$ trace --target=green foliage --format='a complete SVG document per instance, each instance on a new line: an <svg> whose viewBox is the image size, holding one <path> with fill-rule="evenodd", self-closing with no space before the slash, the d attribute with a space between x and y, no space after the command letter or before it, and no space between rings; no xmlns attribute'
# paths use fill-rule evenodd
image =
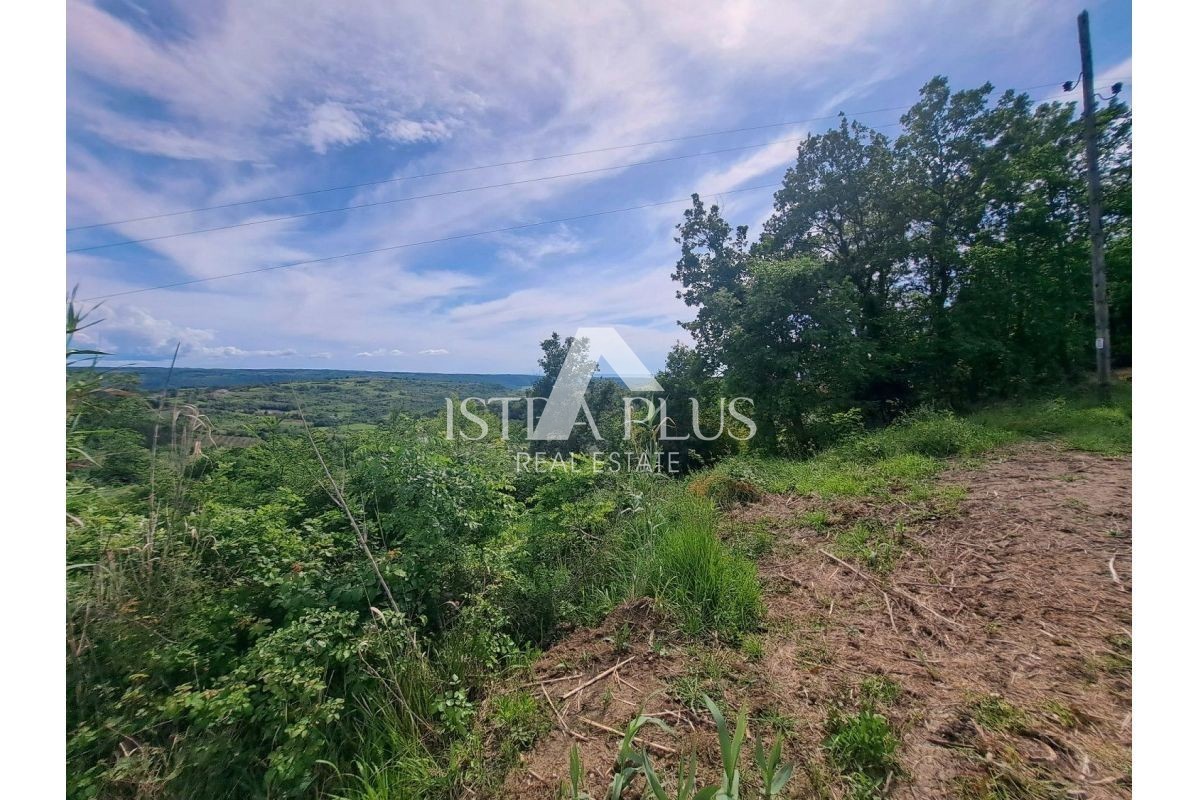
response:
<svg viewBox="0 0 1200 800"><path fill-rule="evenodd" d="M878 797L889 773L899 770L895 755L899 743L885 717L871 710L864 709L853 715L833 714L827 725L827 735L824 744L830 763L844 776L852 797L865 799Z"/></svg>
<svg viewBox="0 0 1200 800"><path fill-rule="evenodd" d="M839 556L857 561L876 573L889 574L903 551L903 538L898 526L890 528L875 520L859 521L847 529L838 532L834 539L835 549Z"/></svg>
<svg viewBox="0 0 1200 800"><path fill-rule="evenodd" d="M714 721L722 758L722 774L720 783L700 789L696 788L696 754L680 762L674 796L668 793L658 775L648 754L634 749L634 737L647 724L654 724L669 732L668 727L657 718L638 716L628 724L615 761L606 800L622 800L639 775L645 778L647 793L656 800L739 800L742 792L742 781L739 762L747 731L748 715L744 709L739 713L732 732L721 709L711 698L704 696L703 701ZM761 742L757 742L754 759L764 782L758 796L768 799L780 796L793 773L795 765L782 763L782 739L777 737L769 750L764 751ZM577 746L572 746L569 765L569 784L563 788L566 795L573 800L585 800L590 797L583 785L584 771Z"/></svg>
<svg viewBox="0 0 1200 800"><path fill-rule="evenodd" d="M1090 276L1080 120L1069 103L1034 104L1028 96L1007 92L993 100L992 85L955 92L940 75L922 87L918 102L901 118L902 129L894 141L865 125L845 119L835 128L802 141L757 243L696 197L677 228L681 254L673 276L696 317L684 325L696 340L695 356L678 355L676 361L703 363L708 375L718 375L725 394L754 397L758 449L796 454L829 447L924 403L959 406L1070 383L1087 374L1092 365ZM1099 113L1111 318L1118 363L1127 363L1131 349L1131 111L1115 100ZM943 455L949 443L927 439L928 455Z"/></svg>
<svg viewBox="0 0 1200 800"><path fill-rule="evenodd" d="M673 350L661 375L663 411L637 430L633 445L650 458L677 454L686 470L706 470L689 484L661 476L558 468L542 474L514 471L515 443L446 441L443 398L505 395L532 384L541 395L568 364L569 338L544 341L541 377L401 376L187 373L169 388L165 372L139 371L166 402L150 402L131 376L79 368L102 355L77 344L92 312L67 304L67 792L69 797L452 797L494 788L495 776L550 727L546 713L528 692L493 695L495 683L570 626L593 622L623 601L652 595L689 635L740 641L746 658L761 658L762 593L753 561L771 542L753 527L718 536L719 511L773 492L827 498L900 496L953 504L931 481L950 456L971 456L1020 437L1044 437L1105 455L1129 453L1132 421L1127 386L1104 399L1063 389L1091 368L1090 294L1077 121L1071 108L1009 93L990 103L991 86L957 93L937 77L924 87L895 141L850 120L802 143L758 242L695 198L679 227L681 296L697 313L686 325L697 346ZM1131 354L1130 113L1116 102L1100 114L1114 346L1119 360ZM855 797L874 796L895 766L896 737L878 709L895 699L896 685L872 678L861 685L861 708L831 718L824 747ZM696 790L694 759L680 764L676 800L739 796L745 713L730 727L708 695L725 687L728 665L713 651L672 687L680 700L713 713L722 749L722 784ZM904 552L901 531L866 521L833 532L835 549L882 574ZM627 729L608 794L618 798L638 778L657 800L667 797L648 757L633 746L642 717ZM587 393L604 440L620 440L620 395L613 381L594 380ZM779 795L791 774L780 745L759 740L754 754L765 797ZM715 400L751 396L758 435L746 444L747 425L720 427ZM1023 713L985 697L970 707L983 727L1015 731ZM942 410L1035 391L1063 396L982 409L965 418ZM601 444L584 426L570 440L548 448L571 461ZM694 397L709 441L662 441L689 428ZM1095 668L1125 674L1128 643L1113 641L1113 655ZM571 796L586 796L577 750L571 762ZM801 523L824 528L834 520L814 510ZM237 443L210 438L210 413L219 433L240 435ZM300 422L297 397L315 430Z"/></svg>
<svg viewBox="0 0 1200 800"><path fill-rule="evenodd" d="M874 709L879 706L886 706L891 704L900 696L901 686L893 680L885 676L878 675L865 678L860 685L860 701L863 707Z"/></svg>
<svg viewBox="0 0 1200 800"><path fill-rule="evenodd" d="M779 796L794 772L794 765L789 763L782 763L782 755L783 737L777 735L774 740L769 750L764 750L762 737L755 741L754 761L762 776L763 784L760 796L766 800Z"/></svg>
<svg viewBox="0 0 1200 800"><path fill-rule="evenodd" d="M856 437L843 449L858 460L893 458L908 455L916 455L940 458L959 455L971 455L986 451L1010 439L1001 431L981 426L951 413L923 410L906 415L896 422L878 431Z"/></svg>
<svg viewBox="0 0 1200 800"><path fill-rule="evenodd" d="M968 711L973 719L983 728L995 732L1020 732L1028 727L1028 719L1025 713L1001 697L993 694L976 698L968 705Z"/></svg>
<svg viewBox="0 0 1200 800"><path fill-rule="evenodd" d="M733 732L729 730L727 722L718 705L710 698L706 696L704 700L716 726L721 753L723 774L719 789L714 797L718 800L735 800L740 796L741 776L738 763L746 732L748 720L747 712L743 708L738 714Z"/></svg>
<svg viewBox="0 0 1200 800"><path fill-rule="evenodd" d="M761 591L754 563L729 551L716 536L716 521L710 507L689 498L681 497L665 510L669 523L655 543L651 556L651 585L677 616L684 631L693 634L711 632L734 638L756 627L762 615Z"/></svg>
<svg viewBox="0 0 1200 800"><path fill-rule="evenodd" d="M539 737L548 732L552 726L550 717L546 710L532 694L522 689L495 697L492 715L492 722L504 736L505 746L520 751L528 750Z"/></svg>
<svg viewBox="0 0 1200 800"><path fill-rule="evenodd" d="M973 413L969 418L971 422L1003 432L1031 437L1056 439L1071 448L1109 455L1128 455L1132 449L1132 406L1131 387L1126 384L1117 384L1107 399L1101 399L1092 391L1081 391L1047 400L1030 401L993 406Z"/></svg>

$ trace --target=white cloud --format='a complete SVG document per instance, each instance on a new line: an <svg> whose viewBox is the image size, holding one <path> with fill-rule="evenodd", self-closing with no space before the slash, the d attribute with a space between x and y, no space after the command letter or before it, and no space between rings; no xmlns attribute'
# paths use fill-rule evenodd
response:
<svg viewBox="0 0 1200 800"><path fill-rule="evenodd" d="M434 356L446 355L450 353L449 349L439 348L429 349L421 350L420 353L422 355L436 355Z"/></svg>
<svg viewBox="0 0 1200 800"><path fill-rule="evenodd" d="M378 348L374 350L356 353L356 357L367 357L365 358L392 356L401 356L405 355L405 351L398 349Z"/></svg>
<svg viewBox="0 0 1200 800"><path fill-rule="evenodd" d="M262 358L279 358L299 355L294 348L245 348L234 345L215 344L216 331L179 325L167 319L156 317L138 306L115 306L101 311L102 322L89 330L89 341L118 357L127 356L164 360L173 357L177 346L181 362L189 359Z"/></svg>
<svg viewBox="0 0 1200 800"><path fill-rule="evenodd" d="M69 144L68 205L71 225L298 192L337 182L348 165L346 183L513 161L817 114L867 92L871 107L898 104L875 96L904 71L904 101L934 71L961 65L960 54L1020 52L1022 68L1058 75L1041 53L1057 9L1028 1L1015 10L981 3L904 5L868 0L849 11L839 3L669 0L656 4L324 3L317 0L271 0L223 5L218 13L176 4L177 36L120 18L122 4L68 0L69 128L92 133ZM555 228L550 226L443 246L415 247L136 296L137 304L194 339L189 357L206 358L204 347L243 359L295 349L298 357L354 362L353 353L375 354L381 342L438 343L440 370L527 370L536 362L537 342L555 328L625 320L631 345L664 346L683 335L673 323L691 313L674 297L672 228L686 203ZM69 274L87 296L477 231L768 181L795 157L793 143L735 155L548 181L299 221L151 242L145 248L70 255ZM360 189L346 201L363 202L610 166L726 145L720 140L596 153ZM255 219L263 207L249 206L121 226L116 231L133 238ZM730 222L751 221L769 212L770 190L705 199L733 209ZM174 339L146 332L140 346L172 349ZM175 159L146 170L140 152ZM299 198L281 207L312 208ZM340 163L342 148L360 145ZM730 139L731 147L762 139Z"/></svg>
<svg viewBox="0 0 1200 800"><path fill-rule="evenodd" d="M450 138L454 125L443 120L422 121L400 118L387 123L383 129L384 135L388 138L401 143L420 143L424 142L435 143Z"/></svg>
<svg viewBox="0 0 1200 800"><path fill-rule="evenodd" d="M499 253L500 257L509 263L522 268L534 267L540 262L546 259L579 254L584 248L584 242L576 236L563 224L540 233L523 235L505 234L497 236L496 240L503 245Z"/></svg>
<svg viewBox="0 0 1200 800"><path fill-rule="evenodd" d="M357 143L367 138L367 132L356 112L336 102L327 101L312 109L306 131L308 143L316 153L323 154L332 146L342 146Z"/></svg>

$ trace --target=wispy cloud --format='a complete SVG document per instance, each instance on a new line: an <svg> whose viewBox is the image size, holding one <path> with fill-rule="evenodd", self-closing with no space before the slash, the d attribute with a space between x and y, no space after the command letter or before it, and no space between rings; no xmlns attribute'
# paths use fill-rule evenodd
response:
<svg viewBox="0 0 1200 800"><path fill-rule="evenodd" d="M71 226L399 177L590 150L599 152L182 215L72 234L73 244L150 236L307 211L611 166L801 135L803 127L613 150L614 145L827 114L852 103L871 109L911 101L916 88L935 72L1020 86L1073 73L1074 12L1055 4L926 3L906 6L878 0L858 4L676 0L650 5L513 2L331 4L310 0L152 6L135 14L122 4L68 0L68 215ZM794 142L753 150L273 223L69 256L69 280L90 296L440 238L451 240L145 294L106 321L102 335L151 355L186 340L191 363L225 358L251 364L285 358L337 366L380 364L468 371L528 371L536 362L538 340L555 328L616 322L632 342L664 353L690 312L674 296L672 230L685 204L473 238L463 234L703 193L739 222L759 223L770 210L770 192L721 194L778 177L794 157Z"/></svg>

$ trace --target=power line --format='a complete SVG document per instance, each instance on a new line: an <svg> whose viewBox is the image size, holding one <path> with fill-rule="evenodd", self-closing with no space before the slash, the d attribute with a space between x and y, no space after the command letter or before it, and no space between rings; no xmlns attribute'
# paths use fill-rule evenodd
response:
<svg viewBox="0 0 1200 800"><path fill-rule="evenodd" d="M73 253L118 247L213 232L318 216L328 214L461 194L491 189L510 187L553 180L684 160L694 158L742 151L767 147L774 145L804 141L804 137L794 137L761 143L621 164L584 170L443 191L316 210L185 231L68 249L66 253Z"/></svg>
<svg viewBox="0 0 1200 800"><path fill-rule="evenodd" d="M322 188L300 192L256 198L156 214L69 227L65 231L71 232L244 206L266 202L304 197L400 182L538 162L661 144L665 144L729 134L750 132L838 118L844 113L848 118L884 112L908 110L911 106L894 106L885 108L835 114L731 129L726 129L564 153L552 154L502 162L464 167ZM1025 87L1017 90L1022 92L1045 88L1061 86L1062 81Z"/></svg>
<svg viewBox="0 0 1200 800"><path fill-rule="evenodd" d="M89 302L165 289L204 283L223 279L317 264L353 257L393 251L418 246L473 238L549 225L576 221L610 215L641 210L689 201L690 197L680 198L588 213L572 216L417 241L407 242L376 248L267 266L219 275L186 280L83 298L79 302ZM777 182L724 191L720 194L729 195L777 187ZM712 192L696 194L708 196Z"/></svg>
<svg viewBox="0 0 1200 800"><path fill-rule="evenodd" d="M67 233L77 231L224 209L278 200L292 199L326 193L356 189L407 181L538 162L661 144L666 144L721 135L750 132L838 118L841 113L837 114L730 129L718 130L667 138L527 158L430 172L323 188L294 193L270 196L143 216L76 226L66 228ZM864 111L852 112L846 116L856 116L893 111L906 110L910 106L897 106Z"/></svg>

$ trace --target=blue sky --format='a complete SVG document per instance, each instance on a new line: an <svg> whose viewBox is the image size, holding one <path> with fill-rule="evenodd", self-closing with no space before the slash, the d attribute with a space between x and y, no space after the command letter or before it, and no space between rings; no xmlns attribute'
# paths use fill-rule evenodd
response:
<svg viewBox="0 0 1200 800"><path fill-rule="evenodd" d="M945 73L957 89L990 81L1002 90L1073 80L1079 71L1074 2L780 2L510 3L146 2L68 2L68 227L484 164L909 104L928 77ZM686 201L644 210L404 249L106 299L91 340L124 363L165 363L179 341L182 365L198 367L304 367L451 372L527 372L536 370L538 342L555 329L567 335L582 326L615 326L649 367L658 368L690 312L675 298L673 230ZM729 193L779 180L794 156L796 138L832 125L829 120L522 164L71 232L68 248L81 248L321 209L611 167L592 174L67 254L68 280L86 298L304 260L686 197L694 191L721 205L730 221L757 229L770 212L771 189ZM1105 2L1090 6L1099 87L1123 79L1132 94L1129 3ZM772 142L764 147L622 169L621 164ZM856 116L894 136L898 110ZM1062 91L1043 87L1033 97L1060 99Z"/></svg>

